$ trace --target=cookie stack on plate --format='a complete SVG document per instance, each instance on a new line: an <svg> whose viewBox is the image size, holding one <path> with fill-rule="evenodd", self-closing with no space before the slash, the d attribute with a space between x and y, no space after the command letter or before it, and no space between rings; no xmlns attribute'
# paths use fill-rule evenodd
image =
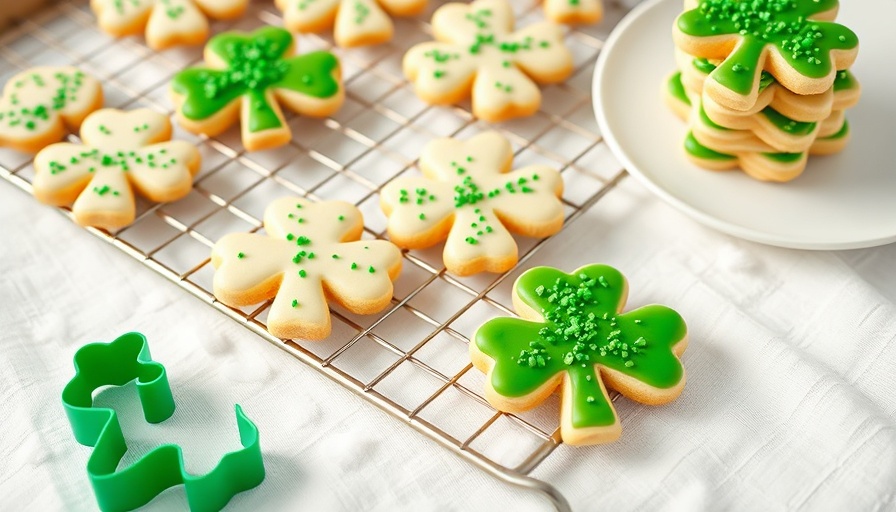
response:
<svg viewBox="0 0 896 512"><path fill-rule="evenodd" d="M684 142L686 155L700 167L717 170L739 168L758 180L785 182L796 178L805 170L808 156L829 154L842 150L848 142L849 130L844 111L856 104L860 95L860 86L849 70L858 53L858 39L850 29L835 22L839 5L837 0L685 0L685 9L673 26L678 71L669 77L665 88L667 101L674 111L689 123L690 130Z"/></svg>

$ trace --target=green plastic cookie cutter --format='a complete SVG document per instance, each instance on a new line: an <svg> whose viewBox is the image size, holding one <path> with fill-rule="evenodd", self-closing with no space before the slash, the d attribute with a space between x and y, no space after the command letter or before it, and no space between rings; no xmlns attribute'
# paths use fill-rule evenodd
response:
<svg viewBox="0 0 896 512"><path fill-rule="evenodd" d="M216 466L204 476L194 476L185 471L181 447L170 443L156 448L129 467L118 470L118 466L128 447L115 411L110 408L93 408L93 392L104 386L122 386L135 379L145 419L150 423L160 423L171 417L176 409L164 366L152 360L146 338L141 333L132 332L121 336L110 343L91 343L78 350L74 357L75 375L63 389L62 400L77 442L94 448L87 464L87 472L100 508L105 511L131 510L146 504L167 488L183 483L189 507L193 511L217 511L224 507L236 494L258 486L265 476L257 426L243 413L239 404L235 408L242 449L225 454Z"/></svg>

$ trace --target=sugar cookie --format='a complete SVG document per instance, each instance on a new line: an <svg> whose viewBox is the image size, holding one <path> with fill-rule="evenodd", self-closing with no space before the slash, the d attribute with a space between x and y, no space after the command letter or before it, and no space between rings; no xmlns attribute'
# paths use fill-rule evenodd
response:
<svg viewBox="0 0 896 512"><path fill-rule="evenodd" d="M394 244L381 240L360 240L363 229L363 219L359 210L351 204L339 201L313 203L301 198L288 197L275 200L265 209L264 226L266 234L235 233L224 236L214 246L211 259L216 270L213 281L214 296L223 303L233 307L253 305L273 298L267 318L267 327L270 333L281 338L325 339L331 332L331 321L327 301L334 301L355 314L371 314L379 312L389 304L393 293L393 283L401 270L401 253Z"/></svg>
<svg viewBox="0 0 896 512"><path fill-rule="evenodd" d="M68 132L77 132L86 116L101 107L103 102L102 88L97 80L74 67L35 67L16 74L5 84L0 102L0 145L33 154L51 143L61 141Z"/></svg>
<svg viewBox="0 0 896 512"><path fill-rule="evenodd" d="M684 143L685 154L695 165L712 170L730 170L740 168L751 177L765 181L785 182L795 179L805 170L808 155L828 155L842 150L849 141L849 127L841 110L822 123L809 147L798 152L784 153L776 151L765 143L749 130L731 130L714 124L700 109L693 109L693 101L701 101L698 95L688 95L680 80L680 73L675 72L668 80L665 95L666 102L677 115L690 123L692 131L688 133Z"/></svg>
<svg viewBox="0 0 896 512"><path fill-rule="evenodd" d="M753 115L768 107L791 119L801 122L814 122L823 120L829 117L833 111L849 109L856 105L861 95L860 84L849 70L842 70L837 72L833 86L821 94L809 95L799 95L785 88L768 73L763 72L756 104L748 110L741 111L728 108L718 103L708 95L702 95L702 103L710 119L722 125L739 122L734 119ZM715 69L717 62L695 58L678 51L677 60L681 73L681 80L688 91L701 93L706 76Z"/></svg>
<svg viewBox="0 0 896 512"><path fill-rule="evenodd" d="M603 6L601 0L543 0L545 13L554 22L566 24L590 24L599 22L602 18L603 14Z"/></svg>
<svg viewBox="0 0 896 512"><path fill-rule="evenodd" d="M84 144L58 143L46 147L35 156L33 190L35 197L41 202L58 206L70 206L77 224L114 230L130 224L135 219L135 206L132 188L148 199L158 202L174 201L188 194L192 186L192 177L200 167L200 155L196 147L186 141L170 141L171 127L169 119L166 115L147 109L124 111L113 109L103 109L90 114L84 122L79 134Z"/></svg>
<svg viewBox="0 0 896 512"><path fill-rule="evenodd" d="M419 97L427 102L435 104L453 104L472 96L472 112L477 117L493 123L536 113L541 103L541 92L535 83L553 83L565 80L573 70L573 59L563 40L563 31L559 26L549 22L537 23L515 32L513 12L507 0L477 0L470 4L449 3L442 6L433 14L432 25L436 42L428 42L415 45L404 56L403 69Z"/></svg>
<svg viewBox="0 0 896 512"><path fill-rule="evenodd" d="M703 90L717 103L736 110L747 110L755 105L759 92L761 72L767 71L786 88L800 95L820 94L832 87L837 70L848 69L855 60L858 50L858 38L851 30L833 21L839 8L839 0L767 0L759 2L745 2L734 0L700 0L695 7L681 14L675 22L673 34L676 46L686 53L701 58L722 60L710 74Z"/></svg>
<svg viewBox="0 0 896 512"><path fill-rule="evenodd" d="M486 374L485 397L497 410L515 413L532 409L550 396L560 386L562 390L560 430L563 442L574 445L598 444L615 440L621 435L621 426L607 390L612 389L637 402L654 405L670 402L679 396L685 386L685 372L680 359L688 344L686 324L678 313L664 306L650 305L622 314L628 291L626 279L617 269L595 264L583 267L570 274L548 267L537 267L524 272L514 284L512 295L515 310L522 318L501 317L489 320L476 331L469 345L472 364Z"/></svg>
<svg viewBox="0 0 896 512"><path fill-rule="evenodd" d="M294 38L288 31L277 27L263 27L249 34L235 32L219 34L209 41L204 52L206 67L189 68L175 75L171 83L172 98L177 108L177 121L188 131L209 136L219 135L240 118L243 145L250 151L272 148L286 144L292 136L280 108L281 104L300 114L316 117L326 117L340 108L344 99L338 58L329 52L319 51L293 57Z"/></svg>
<svg viewBox="0 0 896 512"><path fill-rule="evenodd" d="M342 47L350 47L379 44L391 40L394 30L390 16L412 16L420 13L426 6L426 0L275 0L275 4L283 13L285 26L294 32L321 32L332 27L336 44Z"/></svg>
<svg viewBox="0 0 896 512"><path fill-rule="evenodd" d="M420 167L425 177L400 177L387 184L381 192L381 207L388 217L388 233L391 240L403 248L424 248L445 241L443 259L447 270L458 275L468 275L484 271L505 272L518 262L518 248L510 232L533 237L545 237L558 232L564 223L563 207L559 199L562 193L563 183L558 171L542 165L529 166L510 172L513 155L510 143L497 132L485 132L465 141L447 138L433 140L425 146L420 158Z"/></svg>
<svg viewBox="0 0 896 512"><path fill-rule="evenodd" d="M249 0L91 0L91 7L96 15L101 29L116 37L135 35L145 32L145 37L149 47L159 50L178 45L199 45L208 38L209 26L208 17L220 20L228 20L242 16L247 7Z"/></svg>

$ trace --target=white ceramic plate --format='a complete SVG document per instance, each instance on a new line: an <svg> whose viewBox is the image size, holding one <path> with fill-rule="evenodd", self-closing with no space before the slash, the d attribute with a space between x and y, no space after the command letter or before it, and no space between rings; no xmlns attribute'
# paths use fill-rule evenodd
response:
<svg viewBox="0 0 896 512"><path fill-rule="evenodd" d="M665 77L675 69L671 31L673 22L682 9L682 0L650 0L639 6L620 22L602 51L595 70L593 99L596 116L605 140L627 170L661 198L706 225L741 238L784 247L822 250L860 248L896 242L896 60L893 53L896 46L896 0L843 0L838 21L856 31L861 43L858 62L851 68L864 89L860 103L847 113L853 138L844 152L829 157L811 157L806 171L796 180L783 184L757 182L739 171L715 172L699 169L685 158L682 146L687 127L666 108L661 92Z"/></svg>

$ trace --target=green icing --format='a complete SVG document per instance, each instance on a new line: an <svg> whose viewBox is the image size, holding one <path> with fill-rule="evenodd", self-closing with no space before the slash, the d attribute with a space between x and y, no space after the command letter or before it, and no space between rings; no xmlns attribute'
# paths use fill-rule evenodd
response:
<svg viewBox="0 0 896 512"><path fill-rule="evenodd" d="M804 157L804 153L762 153L763 157L764 157L770 160L782 163L793 163L798 161Z"/></svg>
<svg viewBox="0 0 896 512"><path fill-rule="evenodd" d="M672 75L668 81L667 86L669 94L678 100L690 106L691 102L686 92L681 80L681 72L677 72Z"/></svg>
<svg viewBox="0 0 896 512"><path fill-rule="evenodd" d="M786 117L770 107L767 107L759 113L780 130L789 134L801 136L806 136L811 134L815 129L818 123L810 122L799 122ZM669 92L678 99L690 105L691 103L684 90L681 80L681 73L677 73L670 78L668 84ZM711 128L722 131L730 131L731 129L720 125L711 120L701 104L699 111L699 115L702 122Z"/></svg>
<svg viewBox="0 0 896 512"><path fill-rule="evenodd" d="M858 87L858 83L850 71L846 70L842 70L837 72L833 87L835 92L845 90L853 89Z"/></svg>
<svg viewBox="0 0 896 512"><path fill-rule="evenodd" d="M705 74L709 74L716 69L716 65L712 63L706 58L694 58L692 61L693 66L699 71Z"/></svg>
<svg viewBox="0 0 896 512"><path fill-rule="evenodd" d="M732 161L736 159L735 156L715 151L704 146L697 141L693 134L689 132L684 141L684 147L687 152L696 158L708 160L713 160Z"/></svg>
<svg viewBox="0 0 896 512"><path fill-rule="evenodd" d="M665 389L676 386L683 378L683 368L671 348L686 336L686 324L676 312L663 306L651 305L620 315L626 290L625 279L617 269L603 265L589 265L569 274L547 267L532 268L519 278L515 290L521 300L544 317L543 323L513 318L497 318L484 323L473 337L478 349L495 360L490 383L497 393L510 397L526 396L563 372L568 373L572 386L572 423L577 428L612 425L616 420L615 412L601 391L594 365L600 365L617 371L653 387Z"/></svg>
<svg viewBox="0 0 896 512"><path fill-rule="evenodd" d="M736 156L719 152L706 147L698 142L690 131L684 141L685 150L690 154L696 158L711 160L731 161L736 160ZM785 163L793 163L799 161L804 155L804 153L762 153L763 157L776 162ZM831 137L836 138L836 135Z"/></svg>
<svg viewBox="0 0 896 512"><path fill-rule="evenodd" d="M739 94L746 95L752 91L757 74L764 67L763 56L766 46L775 47L792 68L804 76L811 78L823 78L832 71L831 52L835 50L851 50L858 46L858 38L851 30L837 23L815 20L811 17L838 8L838 0L702 0L695 9L684 12L676 22L678 29L686 35L697 37L713 37L725 35L741 35L741 40L730 55L710 75L722 85Z"/></svg>
<svg viewBox="0 0 896 512"><path fill-rule="evenodd" d="M285 89L317 98L328 98L338 93L340 85L332 74L338 66L338 59L329 52L320 51L293 57L284 57L292 47L293 37L288 31L275 27L264 27L250 34L226 33L213 37L208 44L208 49L220 58L227 66L223 70L199 67L187 69L175 75L172 81L173 90L184 97L181 111L186 118L197 120L206 119L214 115L238 98L242 97L251 104L248 126L252 132L281 127L281 122L268 100L270 90Z"/></svg>
<svg viewBox="0 0 896 512"><path fill-rule="evenodd" d="M702 122L706 125L713 129L723 131L732 131L732 129L722 126L716 123L710 119L706 113L702 103L701 104L699 110L699 115Z"/></svg>
<svg viewBox="0 0 896 512"><path fill-rule="evenodd" d="M694 58L692 61L693 66L699 71L705 74L710 74L718 67L706 58ZM762 71L760 75L759 88L760 92L766 89L767 87L776 82L775 78L767 71Z"/></svg>
<svg viewBox="0 0 896 512"><path fill-rule="evenodd" d="M845 119L844 122L840 130L836 133L832 135L825 137L819 139L821 140L834 140L846 137L849 133L849 127L848 123Z"/></svg>
<svg viewBox="0 0 896 512"><path fill-rule="evenodd" d="M770 107L767 107L760 112L765 118L780 130L792 135L803 136L809 136L815 129L818 123L812 122L801 122L795 121L781 114Z"/></svg>

